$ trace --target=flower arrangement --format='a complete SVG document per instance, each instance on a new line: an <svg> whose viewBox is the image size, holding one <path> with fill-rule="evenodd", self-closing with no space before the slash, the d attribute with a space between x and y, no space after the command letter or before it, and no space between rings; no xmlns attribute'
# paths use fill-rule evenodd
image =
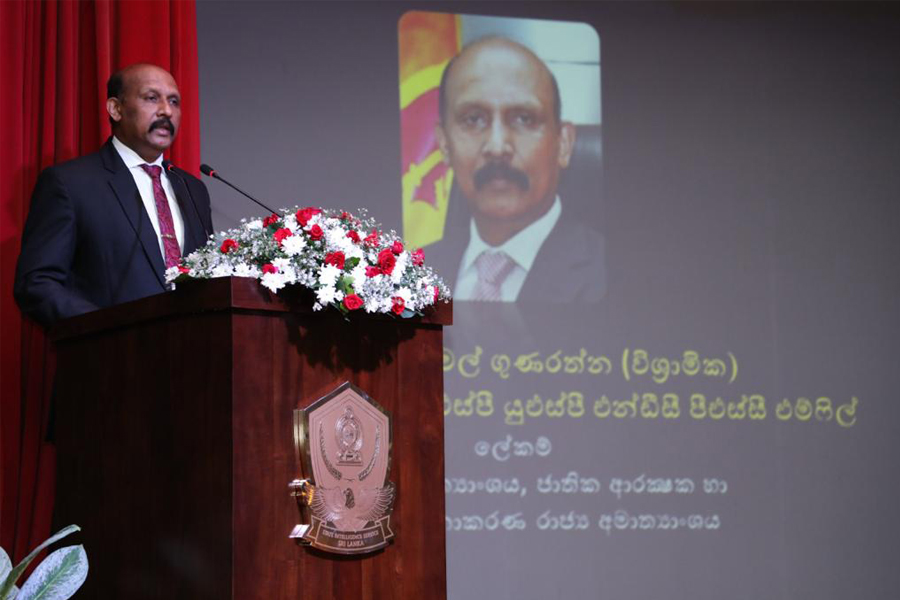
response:
<svg viewBox="0 0 900 600"><path fill-rule="evenodd" d="M312 291L316 299L312 310L333 306L345 314L356 310L410 317L441 300L450 300L450 289L424 262L423 250L409 251L394 231L380 231L379 225L360 211L360 216L328 209L296 207L265 218L242 222L241 226L212 236L205 246L181 259L181 264L166 270L167 281L173 285L186 280L233 276L258 278L264 287L276 293L287 285L300 285Z"/></svg>

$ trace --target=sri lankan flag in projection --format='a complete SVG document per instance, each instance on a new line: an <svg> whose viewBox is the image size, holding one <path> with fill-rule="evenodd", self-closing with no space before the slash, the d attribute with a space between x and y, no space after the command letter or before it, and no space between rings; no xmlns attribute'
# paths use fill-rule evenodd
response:
<svg viewBox="0 0 900 600"><path fill-rule="evenodd" d="M399 51L402 179L403 236L411 246L424 246L440 240L443 234L453 173L443 161L434 131L438 121L438 93L441 76L449 60L458 53L461 45L459 19L456 15L419 12L408 12L401 18L399 26Z"/></svg>

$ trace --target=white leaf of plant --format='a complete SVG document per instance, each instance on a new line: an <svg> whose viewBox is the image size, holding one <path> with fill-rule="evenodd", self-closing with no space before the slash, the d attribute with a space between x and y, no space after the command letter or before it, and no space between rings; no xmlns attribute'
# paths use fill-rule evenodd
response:
<svg viewBox="0 0 900 600"><path fill-rule="evenodd" d="M11 575L12 569L12 564L10 558L4 549L0 546L0 588L5 588L6 579ZM10 590L6 597L0 597L0 600L6 600L7 596L11 600L15 599L19 589L13 584Z"/></svg>
<svg viewBox="0 0 900 600"><path fill-rule="evenodd" d="M22 587L17 600L65 600L71 597L85 581L88 571L88 563L87 556L82 545L61 548L48 555L38 566Z"/></svg>
<svg viewBox="0 0 900 600"><path fill-rule="evenodd" d="M5 600L15 598L15 596L10 594L14 587L15 583L28 566L34 559L44 548L70 534L81 530L77 525L69 525L61 530L38 546L10 572L5 581L0 581L0 600Z"/></svg>
<svg viewBox="0 0 900 600"><path fill-rule="evenodd" d="M2 585L5 580L12 570L12 564L10 558L4 549L0 546L0 585Z"/></svg>

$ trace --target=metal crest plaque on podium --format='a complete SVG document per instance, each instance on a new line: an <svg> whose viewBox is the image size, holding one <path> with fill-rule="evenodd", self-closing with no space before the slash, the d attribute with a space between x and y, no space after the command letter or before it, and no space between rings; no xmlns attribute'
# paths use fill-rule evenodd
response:
<svg viewBox="0 0 900 600"><path fill-rule="evenodd" d="M294 440L306 478L293 480L289 485L292 495L296 497L302 520L305 512L309 517L309 524L297 524L289 536L300 542L328 552L343 554L357 554L369 552L385 547L395 535L389 528L395 493L394 484L388 480L392 436L390 415L364 392L348 381L304 409L294 411Z"/></svg>

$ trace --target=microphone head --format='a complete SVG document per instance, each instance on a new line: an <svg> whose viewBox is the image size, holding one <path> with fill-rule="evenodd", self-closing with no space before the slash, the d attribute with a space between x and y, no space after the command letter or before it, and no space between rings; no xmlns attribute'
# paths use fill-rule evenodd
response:
<svg viewBox="0 0 900 600"><path fill-rule="evenodd" d="M213 168L206 164L201 164L200 166L200 170L203 174L208 176L213 177L215 173L215 171Z"/></svg>

